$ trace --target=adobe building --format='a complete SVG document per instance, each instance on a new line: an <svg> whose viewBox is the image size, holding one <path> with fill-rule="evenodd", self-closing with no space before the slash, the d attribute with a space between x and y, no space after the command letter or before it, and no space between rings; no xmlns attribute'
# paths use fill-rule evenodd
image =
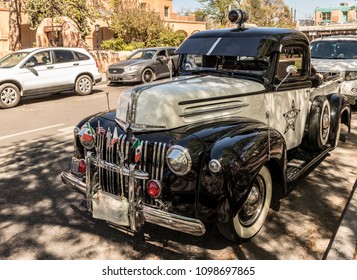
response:
<svg viewBox="0 0 357 280"><path fill-rule="evenodd" d="M145 5L159 14L162 19L172 27L174 31L183 33L186 37L196 32L206 29L206 22L202 21L196 21L195 16L191 15L183 16L173 13L173 9L172 0L138 0L141 5ZM112 33L104 22L99 21L91 26L91 34L85 38L86 45L93 50L99 49L102 41L112 38ZM0 0L0 52L9 51L9 10L8 8L9 0ZM26 14L22 12L21 39L22 48L27 48L37 46L39 40L36 36L36 30L31 30L28 23L28 19ZM41 32L49 39L44 41L51 42L51 45L61 45L63 42L63 38L61 38L61 32L64 27L57 24L58 25L48 24L50 25L42 27L45 33Z"/></svg>

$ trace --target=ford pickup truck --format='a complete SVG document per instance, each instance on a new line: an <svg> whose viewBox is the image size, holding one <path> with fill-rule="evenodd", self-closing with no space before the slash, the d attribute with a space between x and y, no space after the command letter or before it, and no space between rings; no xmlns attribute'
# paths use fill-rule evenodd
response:
<svg viewBox="0 0 357 280"><path fill-rule="evenodd" d="M311 70L309 42L305 35L297 30L257 27L247 28L244 22L248 17L245 11L234 10L229 13L229 20L238 26L233 28L203 31L190 35L175 52L179 55L178 74L175 78L158 83L149 83L129 89L120 96L116 110L98 113L81 120L74 129L74 151L70 171L60 174L64 183L84 195L87 207L94 219L99 219L127 232L140 233L145 223L150 223L189 234L200 236L204 234L209 223L214 223L226 238L239 242L245 241L256 235L264 224L269 211L276 211L281 200L338 145L341 128L344 124L350 132L351 111L344 96L338 92L340 77L336 75L323 80Z"/></svg>

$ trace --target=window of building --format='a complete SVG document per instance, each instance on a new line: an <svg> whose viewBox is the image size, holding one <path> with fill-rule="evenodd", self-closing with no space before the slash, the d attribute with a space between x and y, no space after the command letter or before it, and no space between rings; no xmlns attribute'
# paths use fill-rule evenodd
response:
<svg viewBox="0 0 357 280"><path fill-rule="evenodd" d="M322 21L331 21L331 12L322 12Z"/></svg>
<svg viewBox="0 0 357 280"><path fill-rule="evenodd" d="M167 17L169 16L169 8L170 7L166 6L164 8L164 16Z"/></svg>

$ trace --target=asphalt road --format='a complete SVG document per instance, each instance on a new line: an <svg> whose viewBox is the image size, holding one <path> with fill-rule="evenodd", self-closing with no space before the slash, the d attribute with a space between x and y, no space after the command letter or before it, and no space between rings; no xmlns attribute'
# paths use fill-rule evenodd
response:
<svg viewBox="0 0 357 280"><path fill-rule="evenodd" d="M282 201L278 213L271 210L265 225L256 237L248 242L239 245L222 238L215 226L209 226L205 235L201 237L196 237L147 224L144 228L144 237L140 239L111 228L104 222L94 220L86 210L86 205L82 196L72 191L63 184L60 178L61 170L69 171L72 152L72 131L75 124L85 116L107 109L106 92L109 92L110 107L115 109L117 100L123 89L130 87L109 87L100 84L93 95L81 97L67 93L23 100L18 107L7 110L0 110L1 121L0 138L0 260L36 259L84 260L119 259L141 260L150 259L195 259L214 260L227 259L254 260L268 259L273 260L308 260L323 259L329 252L331 242L339 226L344 209L353 189L357 176L357 111L354 111L351 134L346 134L345 140L303 181Z"/></svg>

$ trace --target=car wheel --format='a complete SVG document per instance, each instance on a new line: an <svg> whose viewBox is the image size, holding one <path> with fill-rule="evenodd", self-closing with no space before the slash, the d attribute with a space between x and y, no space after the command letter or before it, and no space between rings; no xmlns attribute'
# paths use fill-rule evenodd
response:
<svg viewBox="0 0 357 280"><path fill-rule="evenodd" d="M313 150L318 151L324 148L328 142L329 138L331 119L331 114L329 102L325 96L316 96L313 101L310 112L309 119L309 138L310 146Z"/></svg>
<svg viewBox="0 0 357 280"><path fill-rule="evenodd" d="M144 70L141 75L141 79L142 83L148 83L153 81L155 77L153 70L149 68L148 68L144 69Z"/></svg>
<svg viewBox="0 0 357 280"><path fill-rule="evenodd" d="M76 81L75 86L75 90L78 95L87 95L91 93L93 88L93 82L91 78L87 75L81 75Z"/></svg>
<svg viewBox="0 0 357 280"><path fill-rule="evenodd" d="M18 102L19 104L20 97L20 93L18 87L13 84L9 83L6 83L0 86L0 107L5 108L11 108L17 106Z"/></svg>
<svg viewBox="0 0 357 280"><path fill-rule="evenodd" d="M251 238L259 232L265 221L270 208L272 196L272 181L269 169L265 166L263 166L254 180L252 188L242 208L233 219L225 223L218 224L218 228L222 235L230 240L240 242Z"/></svg>

